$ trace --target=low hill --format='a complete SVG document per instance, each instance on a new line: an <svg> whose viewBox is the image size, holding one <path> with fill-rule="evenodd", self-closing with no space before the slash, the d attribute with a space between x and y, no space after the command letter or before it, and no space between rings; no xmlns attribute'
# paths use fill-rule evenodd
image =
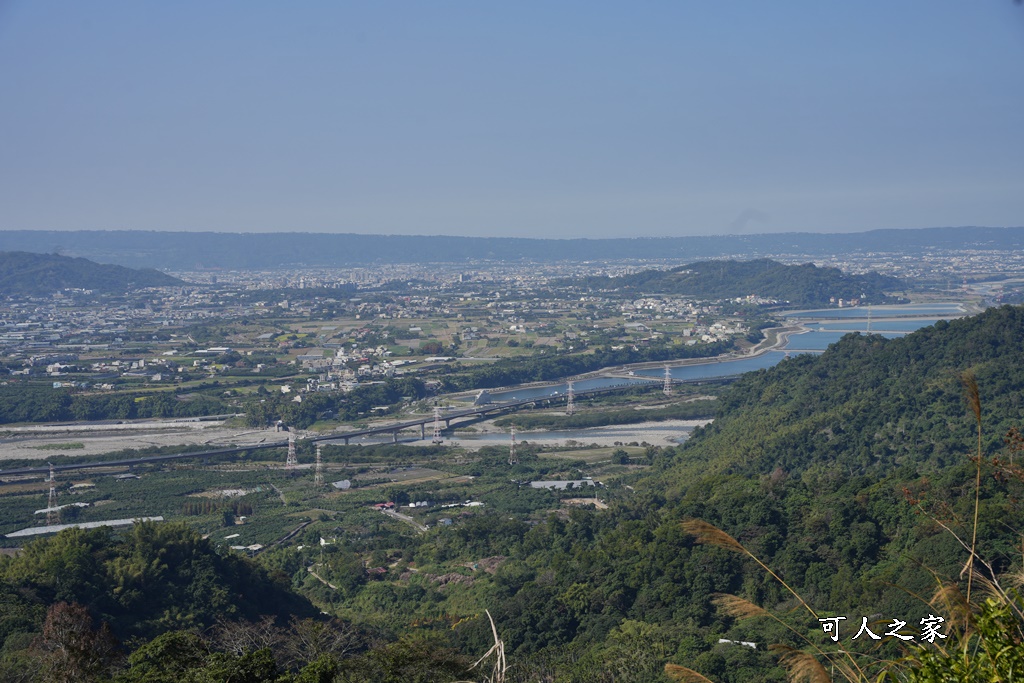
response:
<svg viewBox="0 0 1024 683"><path fill-rule="evenodd" d="M29 630L26 626L38 628L46 608L60 601L78 602L112 626L118 638L151 637L171 629L208 628L220 620L256 619L263 615L309 617L318 613L308 601L292 592L287 581L276 580L263 569L234 553L220 554L213 543L181 524L138 523L124 535L104 529L65 531L53 537L34 540L17 558L0 560L0 591L8 596L6 601L21 606L8 617L0 618L0 640L8 636L11 630Z"/></svg>
<svg viewBox="0 0 1024 683"><path fill-rule="evenodd" d="M73 258L59 255L22 252L0 252L0 292L9 295L47 295L65 289L82 289L104 294L120 294L133 290L150 287L177 286L186 284L179 279L152 269L139 270L116 265L104 265L82 258Z"/></svg>
<svg viewBox="0 0 1024 683"><path fill-rule="evenodd" d="M617 277L591 277L582 281L586 286L597 289L616 289L642 293L675 294L688 295L705 299L727 299L753 296L787 302L796 306L817 306L828 305L832 299L864 299L864 303L880 303L892 300L885 293L903 289L905 285L901 280L873 272L861 275L846 274L838 268L818 267L813 264L787 265L768 259L759 259L750 261L729 260L696 262L666 271L653 270Z"/></svg>

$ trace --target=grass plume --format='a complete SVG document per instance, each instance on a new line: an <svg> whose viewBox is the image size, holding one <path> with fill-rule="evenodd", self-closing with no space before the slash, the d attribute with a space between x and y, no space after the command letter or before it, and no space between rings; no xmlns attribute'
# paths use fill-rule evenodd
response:
<svg viewBox="0 0 1024 683"><path fill-rule="evenodd" d="M771 645L770 650L779 653L779 661L787 670L788 678L791 683L831 683L831 677L819 661L813 656L801 650L783 645Z"/></svg>
<svg viewBox="0 0 1024 683"><path fill-rule="evenodd" d="M714 682L697 672L684 666L668 663L665 667L664 671L667 677L675 681L681 681L685 683L712 683Z"/></svg>
<svg viewBox="0 0 1024 683"><path fill-rule="evenodd" d="M729 594L717 594L712 601L724 614L739 619L747 619L762 616L770 616L766 610L752 602L741 597Z"/></svg>
<svg viewBox="0 0 1024 683"><path fill-rule="evenodd" d="M687 519L680 524L684 531L696 537L698 544L720 547L742 553L749 554L745 547L727 533L707 522L697 519Z"/></svg>
<svg viewBox="0 0 1024 683"><path fill-rule="evenodd" d="M768 566L739 542L727 533L715 526L705 521L696 519L688 519L681 522L681 526L684 531L696 537L698 543L720 547L744 554L751 558L764 570L783 586L814 618L818 619L817 613L809 606L803 598Z"/></svg>

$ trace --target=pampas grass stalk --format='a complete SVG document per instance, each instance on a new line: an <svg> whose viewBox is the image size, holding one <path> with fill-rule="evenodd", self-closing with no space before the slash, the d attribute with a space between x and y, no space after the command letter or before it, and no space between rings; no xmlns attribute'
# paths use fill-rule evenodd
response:
<svg viewBox="0 0 1024 683"><path fill-rule="evenodd" d="M688 519L681 522L682 529L697 538L698 543L720 547L744 554L753 560L787 590L815 619L819 619L818 615L800 595L759 558L729 534L704 520ZM852 654L844 649L838 652L849 662L841 664L841 672L848 680L855 681L864 680L864 675ZM748 601L749 606L740 604L741 597L731 596L732 600L725 601L726 605L731 608L748 612L753 616L753 608L758 607ZM810 643L821 656L830 659L830 654L824 652L814 644ZM808 657L814 658L814 655L803 653ZM800 636L805 642L809 642L806 637ZM837 661L833 665L840 665ZM775 617L766 612L770 616Z"/></svg>
<svg viewBox="0 0 1024 683"><path fill-rule="evenodd" d="M474 669L494 653L495 657L495 662L490 676L484 679L484 683L504 683L507 669L507 664L503 641L499 639L494 621L488 610L485 610L490 623L494 643L491 648L469 668ZM474 683L470 681L458 681L455 683Z"/></svg>
<svg viewBox="0 0 1024 683"><path fill-rule="evenodd" d="M970 604L976 552L980 497L982 450L982 422L980 392L976 379L973 372L967 371L960 376L965 391L965 395L968 405L975 417L977 429L976 484L972 532L966 594L966 602Z"/></svg>
<svg viewBox="0 0 1024 683"><path fill-rule="evenodd" d="M791 587L769 567L739 542L727 533L715 526L705 521L697 519L688 519L681 522L682 529L697 538L698 543L720 547L744 554L753 560L785 588L817 620L818 615L795 590Z"/></svg>

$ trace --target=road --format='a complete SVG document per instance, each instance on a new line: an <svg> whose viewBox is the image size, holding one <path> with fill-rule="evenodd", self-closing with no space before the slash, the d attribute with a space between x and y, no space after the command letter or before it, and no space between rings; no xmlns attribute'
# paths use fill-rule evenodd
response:
<svg viewBox="0 0 1024 683"><path fill-rule="evenodd" d="M412 517L387 509L381 511L386 515L407 523L419 530L421 532L427 532L429 528L415 521Z"/></svg>

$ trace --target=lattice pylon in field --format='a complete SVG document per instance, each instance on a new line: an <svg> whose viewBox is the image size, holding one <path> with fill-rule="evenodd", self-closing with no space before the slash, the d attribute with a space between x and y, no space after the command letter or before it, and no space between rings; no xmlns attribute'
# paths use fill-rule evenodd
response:
<svg viewBox="0 0 1024 683"><path fill-rule="evenodd" d="M296 467L298 463L296 451L296 442L294 432L289 432L288 451L286 462L286 469L291 469Z"/></svg>
<svg viewBox="0 0 1024 683"><path fill-rule="evenodd" d="M672 394L671 377L671 372L670 367L666 364L664 372L664 384L663 391L666 396L670 396Z"/></svg>
<svg viewBox="0 0 1024 683"><path fill-rule="evenodd" d="M316 458L315 462L314 485L318 489L322 487L324 483L322 465L322 446L318 443L316 446Z"/></svg>
<svg viewBox="0 0 1024 683"><path fill-rule="evenodd" d="M510 431L510 449L508 461L509 465L515 465L519 462L516 450L515 427L511 424Z"/></svg>
<svg viewBox="0 0 1024 683"><path fill-rule="evenodd" d="M443 443L442 430L441 409L439 406L435 406L433 415L434 419L433 428L433 436L432 443L438 445Z"/></svg>
<svg viewBox="0 0 1024 683"><path fill-rule="evenodd" d="M55 525L60 523L60 510L58 506L54 465L50 464L49 476L48 480L50 484L47 509L47 525Z"/></svg>
<svg viewBox="0 0 1024 683"><path fill-rule="evenodd" d="M571 416L575 413L574 397L574 390L572 381L568 381L567 386L567 400L566 415Z"/></svg>

